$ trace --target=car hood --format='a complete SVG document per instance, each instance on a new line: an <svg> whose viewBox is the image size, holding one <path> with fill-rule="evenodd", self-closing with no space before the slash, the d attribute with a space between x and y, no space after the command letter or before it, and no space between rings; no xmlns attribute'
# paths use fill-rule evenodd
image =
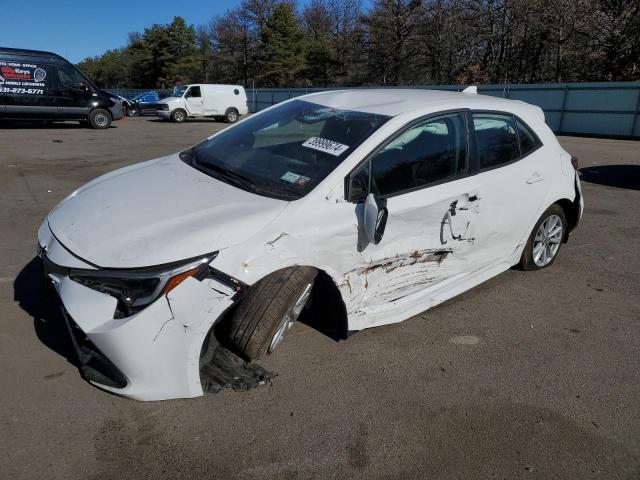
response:
<svg viewBox="0 0 640 480"><path fill-rule="evenodd" d="M177 154L127 167L98 178L78 189L56 207L48 216L49 227L54 235L67 249L80 258L100 267L123 268L143 267L168 263L216 251L242 242L271 222L286 206L288 202L255 195L215 179L182 162Z"/></svg>
<svg viewBox="0 0 640 480"><path fill-rule="evenodd" d="M178 103L181 99L181 97L165 97L167 98L160 99L156 102L154 103L161 104L165 104Z"/></svg>

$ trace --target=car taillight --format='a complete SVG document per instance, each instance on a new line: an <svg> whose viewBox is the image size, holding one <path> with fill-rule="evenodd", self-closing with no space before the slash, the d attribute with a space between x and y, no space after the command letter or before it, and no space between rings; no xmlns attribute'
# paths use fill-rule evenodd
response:
<svg viewBox="0 0 640 480"><path fill-rule="evenodd" d="M572 155L571 158L571 163L574 169L575 170L576 170L577 172L579 163L577 157Z"/></svg>

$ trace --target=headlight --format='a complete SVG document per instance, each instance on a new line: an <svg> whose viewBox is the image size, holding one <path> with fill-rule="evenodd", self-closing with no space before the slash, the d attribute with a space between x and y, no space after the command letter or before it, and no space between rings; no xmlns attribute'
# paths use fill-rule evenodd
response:
<svg viewBox="0 0 640 480"><path fill-rule="evenodd" d="M197 277L206 274L209 263L217 256L217 252L200 257L192 258L184 261L153 267L148 267L134 270L120 269L86 270L71 270L70 279L90 288L115 297L118 301L115 318L123 318L133 315L173 289L189 277Z"/></svg>

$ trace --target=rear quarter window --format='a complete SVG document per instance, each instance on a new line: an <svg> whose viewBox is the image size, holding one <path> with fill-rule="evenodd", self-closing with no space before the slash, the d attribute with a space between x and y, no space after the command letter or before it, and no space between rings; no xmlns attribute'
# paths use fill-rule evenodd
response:
<svg viewBox="0 0 640 480"><path fill-rule="evenodd" d="M539 148L542 144L539 139L528 126L518 119L516 122L517 126L520 146L520 154L522 158L528 155Z"/></svg>

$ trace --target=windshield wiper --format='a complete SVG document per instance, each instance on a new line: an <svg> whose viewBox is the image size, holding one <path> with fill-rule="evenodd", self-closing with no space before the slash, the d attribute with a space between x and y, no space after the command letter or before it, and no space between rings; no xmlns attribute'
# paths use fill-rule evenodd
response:
<svg viewBox="0 0 640 480"><path fill-rule="evenodd" d="M220 176L224 179L229 181L241 189L250 191L254 193L260 194L264 192L252 179L227 168L210 162L203 163L200 159L197 146L194 146L191 151L192 163L195 166L202 169L216 172Z"/></svg>

